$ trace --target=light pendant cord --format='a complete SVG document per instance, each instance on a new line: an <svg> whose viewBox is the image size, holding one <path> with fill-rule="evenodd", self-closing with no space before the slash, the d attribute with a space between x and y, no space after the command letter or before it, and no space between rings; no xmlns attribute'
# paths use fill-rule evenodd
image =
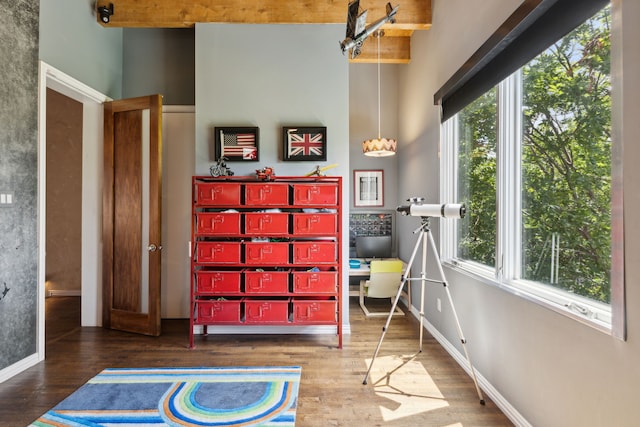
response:
<svg viewBox="0 0 640 427"><path fill-rule="evenodd" d="M380 93L381 91L380 86L381 88L380 69L380 40L381 34L379 30L377 33L377 73L378 95L378 140L381 140L381 97Z"/></svg>

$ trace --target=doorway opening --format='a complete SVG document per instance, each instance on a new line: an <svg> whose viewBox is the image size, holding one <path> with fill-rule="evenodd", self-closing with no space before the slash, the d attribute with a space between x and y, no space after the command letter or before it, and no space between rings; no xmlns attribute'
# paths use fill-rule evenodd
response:
<svg viewBox="0 0 640 427"><path fill-rule="evenodd" d="M39 164L38 168L39 196L38 289L39 300L38 307L38 360L44 359L45 341L45 299L47 295L47 257L53 249L46 246L57 242L48 242L47 232L50 228L54 233L57 226L55 219L47 218L48 211L55 211L55 206L47 208L47 187L49 180L47 176L47 108L49 96L56 98L60 95L69 98L63 102L76 102L81 104L81 118L80 131L81 147L78 154L80 166L72 179L79 182L75 191L80 191L76 205L80 207L80 214L76 213L75 227L79 226L79 252L74 264L79 265L79 290L50 289L59 295L79 295L81 299L81 326L101 326L101 239L102 173L103 121L102 104L111 99L45 63L41 61L40 66L39 97Z"/></svg>
<svg viewBox="0 0 640 427"><path fill-rule="evenodd" d="M47 88L46 101L46 224L50 224L46 230L45 288L47 301L45 312L47 342L56 336L68 332L61 327L74 329L80 326L81 270L82 179L82 128L83 104L52 89ZM66 298L67 304L61 305L62 301L51 301L52 298ZM67 322L59 322L62 315ZM78 308L67 311L71 307Z"/></svg>

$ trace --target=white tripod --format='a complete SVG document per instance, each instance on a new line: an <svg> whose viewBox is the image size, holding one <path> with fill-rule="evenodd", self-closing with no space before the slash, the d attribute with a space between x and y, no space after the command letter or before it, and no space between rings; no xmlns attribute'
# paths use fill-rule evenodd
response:
<svg viewBox="0 0 640 427"><path fill-rule="evenodd" d="M472 364L466 347L466 343L447 283L441 263L429 226L429 217L422 217L422 221L420 227L414 231L414 234L418 232L420 233L403 277L389 315L383 328L382 333L369 367L362 384L367 384L367 380L379 351L402 292L405 283L410 280L421 280L420 313L420 344L419 351L422 352L424 309L424 294L426 282L440 283L444 286L455 320L459 337L467 359L478 396L480 400L480 404L484 405L485 403L483 396L477 382L475 371ZM435 257L441 280L427 279L426 274L427 248L427 241L429 241ZM418 250L422 242L422 265L420 279L409 279L410 270Z"/></svg>

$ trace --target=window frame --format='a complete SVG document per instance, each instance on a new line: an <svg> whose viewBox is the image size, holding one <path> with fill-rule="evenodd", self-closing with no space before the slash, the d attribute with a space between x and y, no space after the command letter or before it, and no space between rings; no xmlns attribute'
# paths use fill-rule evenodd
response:
<svg viewBox="0 0 640 427"><path fill-rule="evenodd" d="M596 329L624 340L625 336L624 329L620 331L615 322L616 316L624 316L624 303L615 298L614 287L624 287L623 274L617 277L614 272L619 259L623 254L617 253L612 243L612 266L611 280L612 299L610 305L567 292L542 283L525 280L520 277L522 258L521 245L521 179L508 179L508 177L521 177L522 115L522 76L520 69L497 84L497 175L496 180L497 214L495 256L496 264L493 268L457 257L457 227L455 221L440 221L440 247L442 262L447 266L484 283L496 286L510 293L524 298ZM441 124L440 196L442 203L457 203L458 153L458 113ZM613 179L620 171L614 171L617 146L614 139L612 145L612 193L621 192L621 180ZM612 198L612 234L622 227L621 220L613 215L619 200Z"/></svg>

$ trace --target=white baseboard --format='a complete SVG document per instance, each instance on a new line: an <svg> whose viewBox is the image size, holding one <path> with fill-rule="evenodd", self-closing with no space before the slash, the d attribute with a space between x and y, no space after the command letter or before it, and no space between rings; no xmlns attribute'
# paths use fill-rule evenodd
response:
<svg viewBox="0 0 640 427"><path fill-rule="evenodd" d="M480 388L501 410L517 427L533 427L492 385L474 366L477 381ZM472 373L466 357L453 345L425 318L424 321L424 327L442 346L466 372L472 378ZM419 310L412 306L411 313L419 320L420 318Z"/></svg>
<svg viewBox="0 0 640 427"><path fill-rule="evenodd" d="M37 353L34 354L23 359L1 370L0 371L0 383L2 383L8 379L18 374L35 365L40 362L40 360Z"/></svg>
<svg viewBox="0 0 640 427"><path fill-rule="evenodd" d="M81 290L49 290L45 293L47 297L55 297L74 296L81 296Z"/></svg>

